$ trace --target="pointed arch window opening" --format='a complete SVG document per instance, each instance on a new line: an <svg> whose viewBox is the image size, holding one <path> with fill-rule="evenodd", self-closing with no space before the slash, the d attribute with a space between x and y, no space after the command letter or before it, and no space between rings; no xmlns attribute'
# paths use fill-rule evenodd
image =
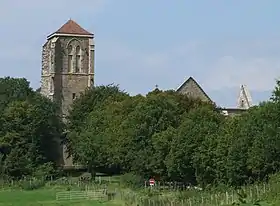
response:
<svg viewBox="0 0 280 206"><path fill-rule="evenodd" d="M78 45L76 48L76 62L74 63L76 63L75 67L76 65L75 73L81 73L82 71L82 65L81 58L82 54L81 47Z"/></svg>
<svg viewBox="0 0 280 206"><path fill-rule="evenodd" d="M73 53L73 49L72 45L69 45L68 48L68 72L71 73L73 72L74 64Z"/></svg>

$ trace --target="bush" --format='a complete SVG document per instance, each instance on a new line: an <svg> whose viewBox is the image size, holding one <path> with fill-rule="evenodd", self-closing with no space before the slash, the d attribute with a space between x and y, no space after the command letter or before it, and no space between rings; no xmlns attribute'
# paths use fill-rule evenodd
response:
<svg viewBox="0 0 280 206"><path fill-rule="evenodd" d="M123 175L122 175L120 179L120 181L121 185L131 188L135 189L138 188L142 187L144 185L144 181L145 181L143 177L140 176L133 173L128 173Z"/></svg>
<svg viewBox="0 0 280 206"><path fill-rule="evenodd" d="M36 180L24 180L20 182L20 188L22 188L24 190L33 190L41 188L45 186L45 182L44 180L40 180L34 179Z"/></svg>
<svg viewBox="0 0 280 206"><path fill-rule="evenodd" d="M55 173L55 171L53 163L49 162L47 163L45 163L37 167L34 172L33 176L37 178L45 178L49 176L53 176Z"/></svg>

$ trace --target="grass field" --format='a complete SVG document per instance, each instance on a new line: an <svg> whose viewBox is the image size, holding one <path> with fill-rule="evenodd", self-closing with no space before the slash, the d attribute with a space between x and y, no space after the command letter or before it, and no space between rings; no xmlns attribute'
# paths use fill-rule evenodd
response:
<svg viewBox="0 0 280 206"><path fill-rule="evenodd" d="M71 206L121 206L125 205L132 206L156 206L154 205L163 206L201 206L232 205L233 202L239 202L237 193L241 191L231 188L213 188L210 190L195 191L197 190L186 190L182 191L172 188L163 189L155 187L152 190L143 186L142 188L131 188L120 181L120 177L99 177L95 183L78 183L76 178L71 178L66 182L56 180L48 182L42 187L40 189L28 190L20 187L21 183L17 182L11 185L0 185L0 206ZM244 186L241 190L246 194L245 200L248 206L253 205L259 200L261 201L261 206L280 206L280 201L279 195L280 193L280 175L266 183L262 183ZM94 192L95 195L100 190L103 196L102 190L106 189L107 193L104 197L104 201L84 200L75 201L71 200L65 201L58 201L56 198L60 199L58 192L63 192L63 193L75 195L76 192L84 194L83 191ZM106 201L109 198L108 194L116 194L110 201Z"/></svg>
<svg viewBox="0 0 280 206"><path fill-rule="evenodd" d="M115 203L105 202L101 202L88 200L72 201L56 201L56 191L54 190L40 189L41 190L27 191L22 191L18 190L12 191L1 191L0 194L0 206L71 206L69 205L78 206L120 206Z"/></svg>

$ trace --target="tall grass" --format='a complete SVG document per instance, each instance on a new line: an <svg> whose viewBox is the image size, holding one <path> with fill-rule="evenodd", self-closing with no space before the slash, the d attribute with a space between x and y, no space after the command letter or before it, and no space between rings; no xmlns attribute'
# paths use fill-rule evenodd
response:
<svg viewBox="0 0 280 206"><path fill-rule="evenodd" d="M134 205L141 206L204 206L231 205L239 202L254 203L262 201L270 202L272 203L280 200L279 193L280 195L280 186L279 182L270 182L268 183L264 183L252 185L245 186L238 189L229 189L224 191L214 190L208 191L210 190L198 191L193 189L181 191L177 191L159 190L155 188L147 189L143 191L123 191L119 194L121 199L129 205L134 206Z"/></svg>
<svg viewBox="0 0 280 206"><path fill-rule="evenodd" d="M263 183L245 186L238 189L229 188L225 190L213 189L200 191L193 189L189 189L179 190L173 187L157 187L151 188L148 186L144 187L144 181L142 188L130 188L122 186L120 177L115 178L113 177L97 178L97 181L82 181L76 178L61 178L56 180L43 178L41 180L33 178L16 181L0 181L0 188L14 190L12 189L33 190L42 187L59 191L64 190L93 190L106 189L110 193L114 193L113 197L115 200L119 200L130 206L172 206L204 206L231 205L240 201L253 203L261 200L269 202L275 202L280 201L280 183L279 178L272 179L267 183Z"/></svg>

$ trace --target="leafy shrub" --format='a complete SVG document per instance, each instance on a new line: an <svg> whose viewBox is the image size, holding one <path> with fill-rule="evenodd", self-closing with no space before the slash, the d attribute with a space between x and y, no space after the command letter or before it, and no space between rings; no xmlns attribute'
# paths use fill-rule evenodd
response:
<svg viewBox="0 0 280 206"><path fill-rule="evenodd" d="M39 179L46 178L46 177L54 175L55 172L53 163L51 162L47 162L49 163L45 163L37 167L34 172L33 176Z"/></svg>
<svg viewBox="0 0 280 206"><path fill-rule="evenodd" d="M40 180L34 179L36 180L24 180L20 182L20 188L22 188L24 190L35 190L41 188L45 186L45 182L44 180Z"/></svg>
<svg viewBox="0 0 280 206"><path fill-rule="evenodd" d="M120 181L121 185L131 188L135 189L138 188L142 187L144 184L144 180L145 182L144 178L140 176L133 173L128 173L126 174L125 174L120 177Z"/></svg>

